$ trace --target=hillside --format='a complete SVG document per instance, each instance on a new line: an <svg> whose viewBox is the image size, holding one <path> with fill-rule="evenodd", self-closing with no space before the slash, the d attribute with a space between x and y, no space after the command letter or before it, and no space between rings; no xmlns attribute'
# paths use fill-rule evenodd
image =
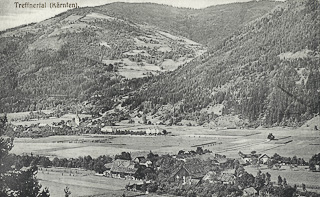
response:
<svg viewBox="0 0 320 197"><path fill-rule="evenodd" d="M24 110L34 110L57 105L54 97L64 98L68 101L75 99L83 101L97 95L108 95L110 100L112 96L120 94L118 87L111 87L120 83L130 89L130 85L125 84L130 83L139 87L139 83L127 81L133 78L150 77L168 71L172 71L185 64L206 51L202 45L181 36L175 36L163 31L158 30L148 25L143 25L112 17L97 10L83 10L73 10L42 22L10 31L5 32L0 35L1 43L1 61L4 84L12 84L12 86L2 85L9 88L3 93L4 99L10 97L10 93L15 97L15 101L5 100L1 102L19 107L16 109L12 108L7 110L19 111ZM23 105L18 103L21 97L26 100L47 99L51 100L42 107L40 103ZM7 78L6 73L11 73L13 77ZM122 94L129 91L121 90ZM16 92L10 91L16 87Z"/></svg>
<svg viewBox="0 0 320 197"><path fill-rule="evenodd" d="M175 115L176 122L182 119L197 120L199 124L209 123L216 124L218 113L210 110L222 104L220 112L226 115L237 116L256 125L285 126L297 126L311 118L320 111L320 76L319 19L319 1L315 0L307 1L289 1L275 9L265 16L247 25L222 42L217 48L213 49L190 63L188 65L166 75L161 75L153 79L148 83L147 87L131 97L126 102L133 109L139 106L141 110L154 114L165 120ZM164 105L168 106L172 110L163 110Z"/></svg>
<svg viewBox="0 0 320 197"><path fill-rule="evenodd" d="M84 102L90 103L88 111L103 111L111 109L125 96L139 88L153 77L167 71L172 71L186 64L206 51L204 44L211 48L221 41L223 37L228 36L242 25L261 16L278 4L271 1L238 3L226 5L216 6L200 10L178 8L154 4L138 4L114 3L96 7L89 7L70 10L44 21L7 30L0 33L0 63L1 67L0 78L1 93L0 98L0 112L11 112L46 109L61 106L74 106Z"/></svg>
<svg viewBox="0 0 320 197"><path fill-rule="evenodd" d="M253 1L242 3L235 3L213 6L203 9L183 9L165 5L138 3L116 3L104 5L97 8L111 16L119 18L127 19L136 23L148 24L166 30L175 35L181 35L199 43L212 47L221 42L225 37L229 36L243 25L264 15L281 3L277 1Z"/></svg>

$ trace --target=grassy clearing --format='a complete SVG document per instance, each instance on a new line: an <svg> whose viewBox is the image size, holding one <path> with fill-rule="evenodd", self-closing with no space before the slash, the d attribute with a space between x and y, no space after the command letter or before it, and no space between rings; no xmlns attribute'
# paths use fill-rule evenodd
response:
<svg viewBox="0 0 320 197"><path fill-rule="evenodd" d="M309 160L311 156L319 152L319 145L313 144L320 144L320 139L317 132L299 130L281 129L239 130L211 130L206 128L200 127L174 126L170 127L164 126L158 126L172 133L170 136L141 136L119 135L94 135L72 136L54 136L46 138L33 139L27 138L15 139L14 144L13 153L20 154L24 152L29 153L44 155L51 157L63 157L72 158L90 155L93 157L97 157L101 155L113 155L118 154L124 151L130 152L133 158L137 156L146 155L150 150L156 153L163 154L169 153L176 154L180 150L194 150L196 146L203 145L203 149L208 149L216 153L222 154L232 158L238 158L238 151L249 153L254 150L258 153L267 153L270 157L275 153L289 157L297 156ZM125 180L111 179L95 176L91 171L82 171L79 175L64 169L53 170L49 169L49 175L47 171L39 171L38 176L42 185L48 187L53 197L62 196L65 186L69 186L73 196L121 196L124 192ZM311 172L301 167L297 171L291 170L284 165L280 170L271 170L263 166L260 168L264 173L269 172L272 176L272 181L276 182L278 176L285 177L290 185L300 185L304 183L316 190L320 187L318 180L320 180L320 174ZM150 125L121 125L121 129L143 129L150 128ZM266 140L268 133L273 133L278 140L272 141ZM251 167L245 167L248 172L256 175L258 169ZM87 142L93 139L104 139L104 143L93 143ZM79 140L85 141L85 143L68 143ZM205 154L203 158L214 156L210 154ZM293 141L289 143L281 143L289 140ZM63 143L54 143L58 141ZM212 142L218 142L213 145Z"/></svg>
<svg viewBox="0 0 320 197"><path fill-rule="evenodd" d="M302 185L302 183L306 184L308 190L308 186L314 187L318 187L318 193L320 190L320 182L319 184L320 177L320 173L317 173L309 171L307 166L299 167L299 171L290 170L290 166L282 166L280 170L275 170L269 169L265 166L263 166L258 169L254 167L250 166L246 166L248 167L245 167L246 171L247 171L255 176L257 173L259 169L264 173L268 172L271 176L271 181L277 183L279 174L282 178L286 178L288 184L293 186L295 183L298 187Z"/></svg>
<svg viewBox="0 0 320 197"><path fill-rule="evenodd" d="M113 194L116 196L121 196L124 191L125 185L129 183L137 182L138 181L119 179L113 179L105 177L100 176L96 176L94 172L78 169L56 168L43 168L38 171L37 177L42 185L44 187L48 187L50 192L50 197L59 197L64 196L64 189L67 185L69 187L71 192L72 192L72 196L87 196L107 194Z"/></svg>

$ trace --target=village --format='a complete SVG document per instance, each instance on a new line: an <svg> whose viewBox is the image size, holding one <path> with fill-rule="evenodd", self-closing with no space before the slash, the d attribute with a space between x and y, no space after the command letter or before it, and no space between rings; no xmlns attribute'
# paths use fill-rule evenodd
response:
<svg viewBox="0 0 320 197"><path fill-rule="evenodd" d="M44 141L50 146L48 138L53 145L67 147L60 156L55 154L59 151L50 152L34 151L39 156L31 156L39 159L29 159L29 161L35 160L41 170L39 176L44 183L50 184L51 176L65 178L70 168L69 180L74 176L87 176L112 183L116 180L123 180L125 184L118 187L119 191L139 193L146 195L153 193L159 195L166 194L188 196L196 196L196 193L201 192L201 196L224 196L228 195L257 196L271 196L275 192L292 192L300 195L309 194L319 190L319 186L312 180L319 178L317 173L320 169L316 159L312 164L309 160L292 155L281 156L275 152L271 155L269 149L259 148L253 150L243 145L230 145L235 142L232 138L235 132L231 128L230 132L223 131L225 138L222 134L216 135L193 135L178 134L171 126L148 122L145 117L135 118L136 124L131 120L127 121L126 126L114 125L110 119L101 117L95 119L78 113L69 115L64 119L56 119L39 112L29 114L33 119L25 119L11 121L12 127L11 134L19 139L30 141L29 139ZM237 141L242 142L247 138L254 138L261 136L266 139L252 143L252 147L261 147L257 144L264 144L276 147L290 145L296 137L284 135L276 136L269 132L255 132L243 130L243 134L239 135ZM106 148L115 146L110 155L107 151L105 156L101 155L104 149L99 150L100 156L96 153L91 156L77 156L77 151L67 156L68 149L73 150L80 148L85 152L90 152L98 144ZM79 172L83 169L95 172L88 175L74 174L75 169ZM304 177L300 180L292 174L308 174L308 178L313 177L309 182ZM164 149L170 148L169 152L159 152L157 145L160 141L167 142L158 147ZM139 151L135 150L136 143L146 143L139 146ZM30 153L28 147L23 154ZM75 148L66 145L75 144ZM69 184L71 189L77 186ZM199 128L188 126L184 128ZM59 190L66 185L60 185ZM186 142L180 141L182 139L188 140ZM41 123L48 120L52 122ZM179 139L179 144L174 139ZM49 155L50 160L40 158L48 158Z"/></svg>
<svg viewBox="0 0 320 197"><path fill-rule="evenodd" d="M289 177L283 176L293 172L310 173L315 173L320 170L319 165L315 166L314 172L309 169L309 164L300 158L286 158L276 154L271 156L254 152L246 154L240 151L237 159L228 158L224 155L216 154L197 146L196 150L182 151L175 155L161 155L155 154L150 151L146 156L139 156L131 157L130 153L124 152L106 160L101 157L96 160L94 159L83 158L83 162L87 161L88 165L92 165L96 174L92 175L98 177L99 181L107 181L112 185L113 180L118 183L116 180L123 180L122 194L131 196L132 192L145 195L154 194L161 195L168 194L172 195L185 196L204 196L273 196L278 193L287 193L299 196L309 195L316 196L320 195L312 191L318 191L319 187L313 187L302 182L298 184ZM40 177L45 180L47 172L49 178L53 172L61 172L60 176L65 177L81 176L81 166L77 166L78 161L73 159L69 160L56 158L44 168L40 161L39 170ZM108 163L101 165L100 160L104 160ZM91 176L88 171L85 176ZM72 183L69 187L72 189ZM204 161L203 157L207 157Z"/></svg>

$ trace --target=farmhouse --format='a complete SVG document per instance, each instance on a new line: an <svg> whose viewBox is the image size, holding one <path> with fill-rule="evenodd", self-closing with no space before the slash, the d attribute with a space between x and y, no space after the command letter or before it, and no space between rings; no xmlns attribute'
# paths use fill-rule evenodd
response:
<svg viewBox="0 0 320 197"><path fill-rule="evenodd" d="M259 161L259 157L262 155L254 153L249 154L245 154L240 151L239 152L240 159L239 161L240 163L244 163L244 162L248 164L252 164ZM263 158L265 161L267 156L267 155L266 154Z"/></svg>
<svg viewBox="0 0 320 197"><path fill-rule="evenodd" d="M252 160L251 155L245 154L240 151L238 152L240 153L238 153L240 157L241 160L246 163L251 163Z"/></svg>
<svg viewBox="0 0 320 197"><path fill-rule="evenodd" d="M227 160L229 159L225 158L221 157L223 158L215 158L213 161L215 165L223 166L224 165L229 161Z"/></svg>
<svg viewBox="0 0 320 197"><path fill-rule="evenodd" d="M108 163L103 166L107 169L106 170L103 174L104 174L104 176L110 177L111 175L111 169L113 165L113 163Z"/></svg>
<svg viewBox="0 0 320 197"><path fill-rule="evenodd" d="M191 178L190 177L190 173L191 174L188 169L185 168L185 166L181 166L174 174L173 172L173 176L170 179L171 181L180 183L181 184L185 184L187 183L187 179Z"/></svg>
<svg viewBox="0 0 320 197"><path fill-rule="evenodd" d="M181 166L173 175L170 179L170 181L175 182L179 184L186 185L184 184L192 185L196 185L200 183L204 176L202 175L196 175L191 173L185 166Z"/></svg>
<svg viewBox="0 0 320 197"><path fill-rule="evenodd" d="M243 196L253 196L257 195L257 191L252 187L250 187L243 190Z"/></svg>
<svg viewBox="0 0 320 197"><path fill-rule="evenodd" d="M234 184L235 180L235 178L236 178L234 174L228 173L224 173L222 174L217 178L218 180L219 181L226 185L233 184Z"/></svg>
<svg viewBox="0 0 320 197"><path fill-rule="evenodd" d="M101 128L101 132L107 133L111 133L115 132L115 129L111 126L106 126Z"/></svg>
<svg viewBox="0 0 320 197"><path fill-rule="evenodd" d="M270 157L268 155L264 154L262 155L258 158L259 163L265 164L269 161Z"/></svg>
<svg viewBox="0 0 320 197"><path fill-rule="evenodd" d="M134 162L130 160L117 159L112 164L107 164L104 166L108 169L107 170L104 174L111 177L116 178L135 179L133 175L136 173L137 169L135 166Z"/></svg>
<svg viewBox="0 0 320 197"><path fill-rule="evenodd" d="M204 182L208 181L210 183L214 183L216 180L216 172L212 171L209 171L202 179L203 183Z"/></svg>
<svg viewBox="0 0 320 197"><path fill-rule="evenodd" d="M140 166L151 167L152 166L152 162L151 161L146 159L144 156L139 156L141 157L136 157L134 160L134 162L140 165Z"/></svg>
<svg viewBox="0 0 320 197"><path fill-rule="evenodd" d="M137 183L129 184L127 185L126 188L128 191L132 191L136 192L137 191L141 191L143 186L146 186L150 184L152 182L150 181L141 181Z"/></svg>
<svg viewBox="0 0 320 197"><path fill-rule="evenodd" d="M150 128L146 129L146 134L149 135L153 135L151 134L158 135L163 134L162 130L157 127L153 127L155 128Z"/></svg>

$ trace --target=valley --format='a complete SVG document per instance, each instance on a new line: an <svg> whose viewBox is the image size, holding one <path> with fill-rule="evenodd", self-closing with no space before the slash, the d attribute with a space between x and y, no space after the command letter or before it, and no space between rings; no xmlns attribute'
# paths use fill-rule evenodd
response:
<svg viewBox="0 0 320 197"><path fill-rule="evenodd" d="M35 139L27 138L16 138L14 142L14 147L11 152L15 154L30 154L46 156L53 160L54 157L65 158L73 158L84 157L89 155L95 158L101 155L108 155L113 157L122 152L130 152L132 158L146 155L151 151L156 154L163 155L169 154L175 155L182 150L188 152L198 146L213 152L195 157L204 160L209 160L215 158L215 154L221 154L233 159L239 159L239 151L246 153L254 151L272 156L276 153L282 156L290 157L294 156L308 160L319 151L320 137L319 131L286 128L241 130L233 129L214 130L201 127L171 126L162 127L171 133L166 136L158 136L102 135L52 136L53 137ZM46 172L44 169L40 169L37 176L44 187L49 187L51 192L51 196L56 197L61 195L65 186L69 186L70 190L77 196L110 194L119 196L125 193L129 195L128 191L123 190L127 182L134 183L134 181L127 181L119 180L119 185L115 185L118 180L96 175L94 172L84 171L89 175L83 175L80 169L75 169L63 168L59 170L52 168L48 168ZM287 182L291 185L304 183L312 191L317 192L320 186L316 182L319 178L318 173L310 172L307 166L301 166L292 170L287 165L282 167L280 171L275 169L270 170L264 165L258 168L251 166L244 168L249 172L253 174L257 173L258 169L265 173L270 172L273 178L272 181L276 182L276 177L280 175L287 178ZM269 141L266 137L271 131L278 139L274 141ZM135 129L146 129L151 126L138 125ZM134 127L127 128L125 124L118 127L129 129L134 129ZM101 142L93 142L93 140L101 140ZM70 178L69 171L73 172ZM76 170L80 174L74 174ZM104 186L108 184L110 188Z"/></svg>
<svg viewBox="0 0 320 197"><path fill-rule="evenodd" d="M200 9L182 8L152 3L126 3L116 2L93 7L81 7L68 10L46 20L0 31L0 196L37 197L84 196L163 196L210 197L241 196L312 197L320 195L320 37L320 4L319 0L262 1L255 0L212 6Z"/></svg>

